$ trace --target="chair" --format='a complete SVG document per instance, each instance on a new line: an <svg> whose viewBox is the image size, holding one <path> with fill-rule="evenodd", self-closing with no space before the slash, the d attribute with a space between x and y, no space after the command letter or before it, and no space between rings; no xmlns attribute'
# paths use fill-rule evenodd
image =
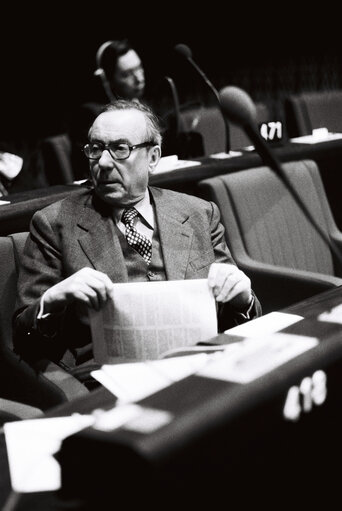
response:
<svg viewBox="0 0 342 511"><path fill-rule="evenodd" d="M64 133L46 138L41 142L41 152L43 160L45 175L50 185L63 184L67 184L72 183L75 179L72 165L71 154L71 142L68 134Z"/></svg>
<svg viewBox="0 0 342 511"><path fill-rule="evenodd" d="M29 405L14 401L6 399L0 398L0 427L3 426L5 422L20 420L40 418L44 418L44 413L39 408L33 407Z"/></svg>
<svg viewBox="0 0 342 511"><path fill-rule="evenodd" d="M259 125L264 122L275 121L283 121L279 106L278 105L268 104L259 102L255 104L256 110L256 120ZM236 124L230 123L229 127L230 135L230 150L240 150L247 147L252 145L251 141L242 128ZM283 124L283 131L286 131L284 123ZM286 138L286 132L285 135Z"/></svg>
<svg viewBox="0 0 342 511"><path fill-rule="evenodd" d="M329 132L342 132L342 90L334 90L332 91L319 91L302 93L297 95L291 95L286 98L285 103L285 107L287 118L287 123L289 127L289 134L291 137L304 136L312 133L313 129L323 128L327 128Z"/></svg>
<svg viewBox="0 0 342 511"><path fill-rule="evenodd" d="M86 387L75 378L55 364L50 361L42 361L39 373L13 351L12 328L12 318L15 306L17 287L18 265L28 233L22 232L0 237L0 259L1 263L0 280L0 294L1 298L0 315L0 396L6 399L28 404L43 410L85 394L89 392Z"/></svg>
<svg viewBox="0 0 342 511"><path fill-rule="evenodd" d="M197 105L198 106L183 107L180 112L181 130L186 133L191 132L199 133L201 135L203 144L203 154L199 154L198 156L208 156L215 153L226 151L226 134L225 121L219 108L215 106L211 106Z"/></svg>
<svg viewBox="0 0 342 511"><path fill-rule="evenodd" d="M332 287L342 285L342 273L330 249L307 220L283 183L268 167L262 166L202 180L199 184L199 191L202 197L214 201L219 207L228 245L237 264L251 278L252 286L261 302L264 313L279 309L314 295ZM293 185L299 192L318 223L338 245L342 251L342 234L336 227L316 163L311 160L303 160L284 163L283 168Z"/></svg>
<svg viewBox="0 0 342 511"><path fill-rule="evenodd" d="M196 132L201 135L203 143L203 154L199 155L209 156L216 153L222 152L226 152L226 130L224 118L218 106L192 105L189 107L183 106L180 113L181 121L181 128L183 132ZM228 123L230 150L240 150L251 145L252 143L242 128L232 123ZM258 123L271 121L282 120L281 112L278 105L259 103L256 104L257 118Z"/></svg>

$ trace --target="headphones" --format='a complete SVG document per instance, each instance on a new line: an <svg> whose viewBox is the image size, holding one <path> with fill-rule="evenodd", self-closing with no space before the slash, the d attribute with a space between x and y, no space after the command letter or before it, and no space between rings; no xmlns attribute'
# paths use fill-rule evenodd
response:
<svg viewBox="0 0 342 511"><path fill-rule="evenodd" d="M103 54L106 48L110 46L113 42L114 41L108 41L104 43L98 48L96 55L96 62L97 68L94 72L94 75L100 78L105 92L109 100L109 101L113 101L117 99L119 99L113 93L109 83L105 72L101 65L101 62Z"/></svg>

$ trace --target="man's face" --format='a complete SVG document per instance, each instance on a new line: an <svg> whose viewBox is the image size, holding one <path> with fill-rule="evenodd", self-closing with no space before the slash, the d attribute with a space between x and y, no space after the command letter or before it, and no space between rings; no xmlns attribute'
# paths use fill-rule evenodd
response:
<svg viewBox="0 0 342 511"><path fill-rule="evenodd" d="M134 50L130 50L124 55L119 58L113 76L113 86L116 93L124 99L141 99L145 91L145 75L141 60Z"/></svg>
<svg viewBox="0 0 342 511"><path fill-rule="evenodd" d="M98 160L90 160L90 171L96 194L104 201L116 207L125 207L133 205L143 198L148 184L149 173L153 170L160 158L160 146L151 146L134 149L126 160L115 160L106 148ZM145 116L141 111L133 110L117 110L100 114L95 121L90 131L89 138L90 143L114 144L126 143L130 146L148 141Z"/></svg>

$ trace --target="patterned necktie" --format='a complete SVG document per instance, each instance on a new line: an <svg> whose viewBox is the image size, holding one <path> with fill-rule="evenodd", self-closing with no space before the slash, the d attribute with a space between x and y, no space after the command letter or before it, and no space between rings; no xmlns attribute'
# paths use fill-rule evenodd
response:
<svg viewBox="0 0 342 511"><path fill-rule="evenodd" d="M149 265L151 261L152 251L152 244L150 240L144 235L139 233L134 226L133 221L136 216L138 216L138 211L134 208L129 208L124 211L122 215L122 221L125 225L126 229L125 233L128 244L134 248L145 260Z"/></svg>

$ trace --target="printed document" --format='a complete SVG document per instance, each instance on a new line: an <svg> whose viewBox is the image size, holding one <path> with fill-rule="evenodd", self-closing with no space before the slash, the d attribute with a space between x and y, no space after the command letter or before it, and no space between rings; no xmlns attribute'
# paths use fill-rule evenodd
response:
<svg viewBox="0 0 342 511"><path fill-rule="evenodd" d="M89 312L95 362L101 364L158 359L163 353L175 348L193 345L201 341L207 340L217 335L217 326L216 303L208 284L207 279L186 280L124 283L115 284L112 297L102 310Z"/></svg>

